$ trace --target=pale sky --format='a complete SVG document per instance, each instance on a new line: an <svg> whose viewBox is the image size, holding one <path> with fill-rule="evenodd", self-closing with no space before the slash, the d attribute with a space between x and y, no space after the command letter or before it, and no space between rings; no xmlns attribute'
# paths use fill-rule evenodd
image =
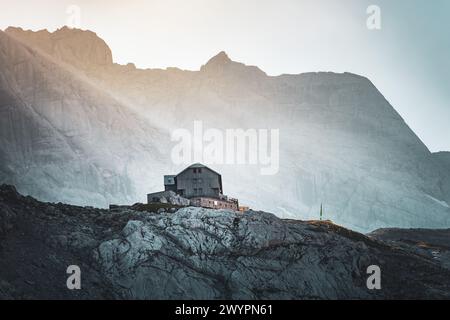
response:
<svg viewBox="0 0 450 320"><path fill-rule="evenodd" d="M38 1L10 0L0 0L0 30L11 25L33 30L44 29L54 30L71 21L67 10L72 4L80 8L80 28L94 31L107 42L112 50L115 62L123 64L131 62L142 68L155 68L178 67L183 69L196 70L210 58L222 50L227 52L231 59L251 65L256 65L270 75L316 71L352 72L368 77L384 95L431 151L450 150L450 18L450 1L446 0L193 0L96 0L42 0ZM381 10L381 30L369 30L365 24L368 17L366 10L369 5L378 5Z"/></svg>

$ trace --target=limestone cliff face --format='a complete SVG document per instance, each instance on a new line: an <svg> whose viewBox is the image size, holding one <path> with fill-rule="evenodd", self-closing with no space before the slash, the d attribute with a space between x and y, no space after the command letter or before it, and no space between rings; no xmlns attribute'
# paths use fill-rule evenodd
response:
<svg viewBox="0 0 450 320"><path fill-rule="evenodd" d="M129 145L159 147L161 152L142 157L141 163L129 164L130 155L105 153L95 158L106 162L121 163L122 173L130 179L130 184L141 197L160 188L161 175L178 172L184 167L171 164L170 151L174 144L170 139L170 133L177 128L192 129L194 120L202 120L205 128L280 129L280 170L275 176L262 176L258 167L234 165L213 165L215 169L223 174L226 193L240 199L241 203L275 212L281 217L300 218L317 218L321 203L325 209L325 217L355 230L368 231L383 227L450 227L450 191L445 164L435 158L378 90L368 79L354 74L314 73L294 75L268 76L258 68L233 61L223 51L214 57L197 71L183 71L175 68L139 70L132 65L123 66L111 63L106 45L92 33L78 30L63 29L56 32L57 36L46 32L28 32L10 28L7 32L19 41L48 54L48 59L72 68L71 74L94 85L97 92L105 93L121 104L118 110L132 110L135 116L150 127L160 127L162 136L147 135L141 139L131 135L129 128L94 139L85 139L81 145L90 145L91 149L80 151L81 156L88 159L92 148L120 137L119 150ZM80 135L102 126L103 116L108 115L110 123L124 123L128 116L119 112L100 112L85 118L71 120ZM45 97L41 104L41 110L55 109L53 96L29 88L38 89L36 82L31 83L35 65L21 75L29 77L28 89L21 91L24 98ZM4 101L11 101L16 95L6 84L2 89ZM15 167L3 166L0 172L7 178L18 171ZM71 98L74 106L85 101L81 94ZM23 70L16 66L11 73L2 77L7 80ZM45 116L45 120L51 126L56 119ZM49 88L56 87L55 82L45 82ZM0 160L8 157L8 153L0 152ZM66 83L65 77L60 77L56 82ZM89 105L104 107L93 100ZM147 177L146 172L152 172L154 179ZM83 168L79 171L88 176L87 169ZM61 181L61 177L53 174L52 178ZM42 145L33 144L34 148L43 149ZM17 134L8 129L4 134ZM90 44L82 47L78 46L81 42ZM6 59L3 64L12 67ZM138 151L134 159L142 156ZM142 127L134 124L130 128ZM143 199L135 196L134 201ZM85 123L92 124L87 129ZM38 183L33 188L40 189ZM72 192L78 193L81 187Z"/></svg>
<svg viewBox="0 0 450 320"><path fill-rule="evenodd" d="M213 210L189 207L170 213L139 212L128 209L113 211L44 203L19 195L12 186L0 186L0 298L61 299L359 299L415 299L450 298L450 271L447 259L436 259L425 250L420 251L420 243L427 243L444 248L450 247L448 236L443 238L441 231L429 230L425 233L409 234L411 239L417 241L417 247L413 250L414 242L407 242L408 230L399 240L387 237L386 241L368 237L337 226L329 222L282 220L270 213L250 211L243 214L222 210ZM82 270L82 290L66 290L67 265L77 264ZM379 265L382 272L382 290L368 290L366 285L368 265Z"/></svg>
<svg viewBox="0 0 450 320"><path fill-rule="evenodd" d="M441 189L443 190L445 198L447 204L450 204L450 152L438 152L433 154L433 158L434 158L438 167L441 167L441 176L442 178L440 182Z"/></svg>
<svg viewBox="0 0 450 320"><path fill-rule="evenodd" d="M134 184L132 182L133 162L145 161L151 156L156 166L159 152L157 146L144 144L151 136L157 140L159 135L158 131L142 121L133 113L108 94L100 90L54 61L26 46L4 33L0 32L0 172L0 180L14 184L23 192L48 201L64 201L76 204L94 204L106 207L109 203L129 201L136 197Z"/></svg>
<svg viewBox="0 0 450 320"><path fill-rule="evenodd" d="M438 152L433 154L433 157L439 162L442 167L450 172L450 152Z"/></svg>

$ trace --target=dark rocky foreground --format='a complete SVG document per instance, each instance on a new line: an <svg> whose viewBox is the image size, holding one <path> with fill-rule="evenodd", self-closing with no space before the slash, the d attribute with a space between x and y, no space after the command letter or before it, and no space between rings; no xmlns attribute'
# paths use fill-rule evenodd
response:
<svg viewBox="0 0 450 320"><path fill-rule="evenodd" d="M174 213L154 213L134 211L126 208L114 211L45 203L19 195L12 186L0 186L0 298L6 299L225 299L413 299L450 298L450 267L446 259L450 243L449 231L437 230L408 231L378 230L368 237L326 222L311 222L280 220L270 213L258 212L239 213L195 208L183 208ZM382 271L382 290L371 291L366 288L367 267L374 264L379 265ZM77 264L81 268L82 290L69 291L66 286L66 267Z"/></svg>
<svg viewBox="0 0 450 320"><path fill-rule="evenodd" d="M413 254L422 256L424 258L433 260L446 269L450 269L450 229L433 230L427 229L399 229L393 228L391 229L378 229L368 235L371 237L386 242L393 246L398 247Z"/></svg>

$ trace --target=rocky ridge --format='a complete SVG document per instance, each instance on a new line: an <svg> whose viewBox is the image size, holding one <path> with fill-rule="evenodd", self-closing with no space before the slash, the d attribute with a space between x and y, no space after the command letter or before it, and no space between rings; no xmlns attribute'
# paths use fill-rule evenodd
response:
<svg viewBox="0 0 450 320"><path fill-rule="evenodd" d="M402 249L392 242L379 240L340 227L329 222L282 220L269 213L252 211L244 213L188 207L172 213L139 212L128 209L115 211L40 202L30 197L22 197L13 187L2 185L0 190L0 298L7 299L27 298L80 299L359 299L408 299L450 298L450 269L437 260ZM75 264L82 269L82 290L69 291L66 287L66 267ZM366 288L367 266L378 264L382 271L382 290L371 291Z"/></svg>

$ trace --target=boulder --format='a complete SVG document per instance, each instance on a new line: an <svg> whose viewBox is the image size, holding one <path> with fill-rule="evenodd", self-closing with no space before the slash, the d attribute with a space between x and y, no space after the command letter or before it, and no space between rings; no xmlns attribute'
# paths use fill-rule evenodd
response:
<svg viewBox="0 0 450 320"><path fill-rule="evenodd" d="M179 195L172 191L163 191L165 192L161 192L150 195L149 196L152 200L152 202L156 202L170 204L180 206L189 206L190 204L190 200L183 197Z"/></svg>

